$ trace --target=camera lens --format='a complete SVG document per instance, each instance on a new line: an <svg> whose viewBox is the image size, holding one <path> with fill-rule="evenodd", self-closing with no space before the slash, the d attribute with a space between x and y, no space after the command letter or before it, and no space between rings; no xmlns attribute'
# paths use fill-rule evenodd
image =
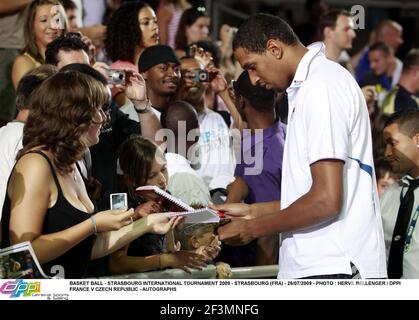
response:
<svg viewBox="0 0 419 320"><path fill-rule="evenodd" d="M123 74L119 72L116 72L112 74L113 79L118 80L122 80L123 78Z"/></svg>
<svg viewBox="0 0 419 320"><path fill-rule="evenodd" d="M199 78L200 82L207 82L209 79L208 73L206 71L203 71L199 72Z"/></svg>
<svg viewBox="0 0 419 320"><path fill-rule="evenodd" d="M107 73L108 73L108 79L110 84L124 84L125 82L125 72L122 70L114 70L110 69Z"/></svg>

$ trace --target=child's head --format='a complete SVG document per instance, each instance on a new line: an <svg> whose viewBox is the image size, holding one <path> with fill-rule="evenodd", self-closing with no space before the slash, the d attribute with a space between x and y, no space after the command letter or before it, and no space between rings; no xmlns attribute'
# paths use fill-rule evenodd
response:
<svg viewBox="0 0 419 320"><path fill-rule="evenodd" d="M217 224L215 223L198 223L194 224L182 224L178 226L175 230L175 236L176 240L180 242L182 250L194 250L200 247L205 246L211 246L216 238L214 231Z"/></svg>
<svg viewBox="0 0 419 320"><path fill-rule="evenodd" d="M375 168L378 192L380 199L387 187L388 187L392 184L399 179L398 175L392 172L392 169L390 165L385 159L386 158L379 158L376 162L375 164Z"/></svg>
<svg viewBox="0 0 419 320"><path fill-rule="evenodd" d="M119 164L124 174L125 180L130 190L146 185L153 185L165 190L168 183L168 176L165 157L161 150L152 142L139 136L134 136L125 141L121 146L119 152Z"/></svg>

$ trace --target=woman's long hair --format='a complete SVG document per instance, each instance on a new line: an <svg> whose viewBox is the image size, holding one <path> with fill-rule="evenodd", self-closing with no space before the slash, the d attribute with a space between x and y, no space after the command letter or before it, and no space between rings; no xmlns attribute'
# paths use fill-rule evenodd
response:
<svg viewBox="0 0 419 320"><path fill-rule="evenodd" d="M31 112L24 128L23 139L23 149L19 152L17 159L34 147L39 147L43 150L48 150L52 153L54 165L60 173L65 174L72 171L72 164L81 159L87 147L83 137L87 132L98 109L108 101L108 95L105 86L94 78L76 71L66 71L57 73L43 82L39 88L32 93L30 104Z"/></svg>
<svg viewBox="0 0 419 320"><path fill-rule="evenodd" d="M24 32L25 46L22 51L23 53L26 52L34 58L34 59L42 64L45 62L42 56L36 43L35 35L34 30L34 25L36 13L38 7L44 5L62 5L58 0L35 0L28 6L26 19L24 27ZM64 17L64 30L62 36L66 33L68 28L67 21L66 17ZM64 13L64 8L62 12Z"/></svg>
<svg viewBox="0 0 419 320"><path fill-rule="evenodd" d="M126 183L128 191L131 197L135 198L135 187L143 186L147 183L148 177L151 172L153 163L156 156L164 157L159 148L152 142L137 135L134 135L128 139L120 146L119 153L119 163L127 182L128 180L132 183Z"/></svg>
<svg viewBox="0 0 419 320"><path fill-rule="evenodd" d="M184 11L181 17L175 38L175 49L186 50L188 45L188 40L186 34L186 28L192 25L201 17L208 17L205 12L205 7L193 7Z"/></svg>

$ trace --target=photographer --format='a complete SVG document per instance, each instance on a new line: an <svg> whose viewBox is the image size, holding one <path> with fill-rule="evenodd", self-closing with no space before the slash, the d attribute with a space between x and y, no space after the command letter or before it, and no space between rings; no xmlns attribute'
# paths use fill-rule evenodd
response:
<svg viewBox="0 0 419 320"><path fill-rule="evenodd" d="M198 118L200 127L199 154L199 167L197 170L198 174L203 178L210 190L215 183L222 188L226 188L227 184L233 180L233 176L235 164L235 159L229 129L221 116L208 108L205 99L205 92L210 85L214 87L213 89L218 90L215 86L215 79L210 79L210 73L204 70L204 66L193 58L181 58L182 73L181 84L179 89L177 99L189 102L195 109L198 113ZM212 72L212 75L218 77L218 73ZM216 179L221 179L222 181L216 183Z"/></svg>
<svg viewBox="0 0 419 320"><path fill-rule="evenodd" d="M173 99L179 85L181 75L180 66L180 62L171 47L164 45L157 45L146 48L143 52L139 60L138 68L146 81L147 87L147 94L153 107L153 111L160 117L160 113L167 109L169 104Z"/></svg>

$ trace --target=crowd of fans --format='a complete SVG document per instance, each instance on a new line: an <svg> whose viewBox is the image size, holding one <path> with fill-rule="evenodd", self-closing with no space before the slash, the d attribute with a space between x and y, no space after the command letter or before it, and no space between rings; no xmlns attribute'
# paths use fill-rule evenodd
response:
<svg viewBox="0 0 419 320"><path fill-rule="evenodd" d="M350 111L350 120L361 118L364 111L368 116L368 132L350 132L354 135L372 136L373 163L359 167L369 172L382 201L383 243L391 266L395 259L394 239L400 234L399 210L407 215L401 243L406 244L401 271L388 270L390 278L419 278L419 229L415 228L419 195L412 187L419 173L419 48L412 48L401 61L395 55L403 41L403 29L397 21L383 19L372 32L370 40L361 51L351 57L348 52L356 35L351 14L346 10L329 8L321 1L307 1L307 8L311 9L310 22L296 27L287 36L278 31L280 22L268 32L267 19L255 26L255 35L264 34L264 47L260 47L238 26L223 25L219 31L219 39L210 39L211 19L204 6L196 6L184 0L135 1L5 0L0 6L0 166L1 248L29 240L41 264L48 275L53 265L63 265L66 277L105 276L170 268L201 269L209 263L216 263L218 278L232 277L230 267L282 264L281 242L289 236L273 232L256 238L241 246L232 245L217 235L217 225L185 225L179 217L172 218L161 204L138 197L134 189L147 185L157 186L190 205L201 207L224 203L267 204L261 211L275 212L284 209L280 202L284 185L284 150L288 137L287 124L298 119L299 102L287 89L261 79L257 57L265 51L279 59L289 53L280 50L272 40L281 42L298 56L305 48L323 50L328 61L343 74L329 79L342 96L353 95L359 86L362 111ZM110 210L109 199L111 193L128 193L129 206L122 210ZM417 194L413 207L405 208L401 199L411 193ZM320 94L303 98L326 103L338 99ZM352 272L357 266L361 276L369 273L351 259ZM354 79L350 86L338 86L348 79ZM331 112L322 116L340 120ZM331 132L340 141L340 133ZM307 144L306 149L317 147Z"/></svg>

